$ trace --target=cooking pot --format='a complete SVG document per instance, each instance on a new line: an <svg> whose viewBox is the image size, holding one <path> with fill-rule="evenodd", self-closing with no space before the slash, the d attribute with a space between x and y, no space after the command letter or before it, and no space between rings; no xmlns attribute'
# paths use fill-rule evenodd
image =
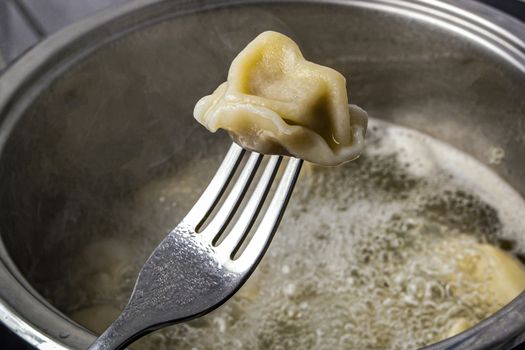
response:
<svg viewBox="0 0 525 350"><path fill-rule="evenodd" d="M193 181L195 199L210 177L230 142L225 135L209 136L191 117L195 101L225 79L228 65L237 52L258 33L270 29L285 33L298 41L307 59L339 69L350 81L350 100L368 110L372 116L423 131L466 152L487 165L489 148L503 148L505 159L489 166L523 195L525 191L525 25L497 11L470 0L327 0L279 1L199 0L173 1L137 0L74 24L43 41L12 65L0 79L0 234L0 320L28 342L41 349L86 349L95 336L74 322L48 301L45 281L75 272L66 259L88 243L117 231L128 235L129 244L153 248L192 204L183 202L176 210L145 224L136 211L149 209L130 206L123 212L114 205L151 181L184 168L199 154L214 153L216 161L206 165ZM466 332L428 347L432 349L509 349L525 339L525 297L524 293L500 311Z"/></svg>

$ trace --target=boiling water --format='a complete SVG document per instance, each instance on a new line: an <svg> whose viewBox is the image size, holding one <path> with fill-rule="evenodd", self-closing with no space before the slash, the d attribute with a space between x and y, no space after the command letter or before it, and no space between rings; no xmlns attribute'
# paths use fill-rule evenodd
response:
<svg viewBox="0 0 525 350"><path fill-rule="evenodd" d="M513 190L486 167L468 156L442 143L415 131L371 120L366 153L358 160L337 168L327 168L305 165L285 217L267 254L253 276L235 297L217 310L202 318L159 331L141 340L136 349L413 349L445 338L458 319L473 324L489 316L502 306L490 294L483 281L470 279L458 266L459 262L480 253L473 248L480 242L495 244L514 253L523 251L525 226L519 220L525 213L525 203ZM75 276L48 284L46 293L69 314L92 329L102 330L124 304L140 264L152 248L147 245L128 245L126 241L110 239L89 246L75 266ZM166 181L144 190L145 201L158 203L152 208L182 215L188 209L179 205L192 190L191 178L199 169L192 168L178 174L168 188ZM207 162L195 162L196 168Z"/></svg>

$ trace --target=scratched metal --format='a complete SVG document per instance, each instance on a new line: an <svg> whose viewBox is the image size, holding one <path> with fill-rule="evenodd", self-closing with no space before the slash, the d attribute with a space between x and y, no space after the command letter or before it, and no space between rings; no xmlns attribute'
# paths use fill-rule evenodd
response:
<svg viewBox="0 0 525 350"><path fill-rule="evenodd" d="M252 273L268 247L281 219L294 187L303 161L291 157L270 198L267 198L281 163L281 156L271 156L244 206L240 207L253 178L257 172L263 156L255 152L245 152L239 145L232 144L221 165L203 193L183 220L157 247L141 269L129 302L120 315L96 341L90 346L89 350L109 350L120 349L150 331L175 323L191 319L209 312L225 302L239 289ZM234 185L229 183L245 153L251 153ZM234 252L251 230L255 231L240 254L233 260ZM208 217L222 196L226 197L213 217ZM241 213L239 217L229 228L229 220L238 208ZM198 234L197 229L207 219L209 224ZM221 233L225 237L220 243L212 244ZM270 204L261 210L265 200ZM261 220L254 224L259 215Z"/></svg>
<svg viewBox="0 0 525 350"><path fill-rule="evenodd" d="M155 329L172 322L175 316L181 321L198 316L214 308L224 301L238 288L241 281L242 274L228 271L222 263L212 247L199 241L193 229L185 225L180 225L168 235L145 264L141 272L129 303L121 315L91 348L101 350L120 348L147 331Z"/></svg>

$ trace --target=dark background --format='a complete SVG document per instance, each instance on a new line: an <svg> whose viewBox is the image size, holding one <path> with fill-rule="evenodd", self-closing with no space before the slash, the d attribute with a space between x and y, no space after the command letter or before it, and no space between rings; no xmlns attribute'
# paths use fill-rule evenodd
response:
<svg viewBox="0 0 525 350"><path fill-rule="evenodd" d="M40 40L64 26L96 11L125 2L125 0L0 0L0 71L6 68L10 62L35 44ZM478 0L484 3L497 8L525 21L525 1L519 0ZM35 349L21 340L9 330L0 322L0 350L30 350ZM525 349L525 344L515 348L514 350Z"/></svg>

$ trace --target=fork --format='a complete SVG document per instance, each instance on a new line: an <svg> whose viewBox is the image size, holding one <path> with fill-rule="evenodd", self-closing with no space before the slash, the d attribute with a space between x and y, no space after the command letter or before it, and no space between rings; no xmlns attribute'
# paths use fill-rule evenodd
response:
<svg viewBox="0 0 525 350"><path fill-rule="evenodd" d="M140 271L129 302L115 321L90 345L89 350L107 350L122 349L144 335L165 326L199 317L215 309L231 297L249 277L266 251L281 219L294 187L303 161L296 158L290 158L266 210L262 210L283 161L283 156L270 156L251 195L241 211L240 207L256 174L264 156L258 153L246 151L233 143L217 172L199 199L183 220L172 230L153 252ZM246 153L250 154L234 185L228 186ZM243 251L237 255L249 232L254 232ZM237 211L241 213L234 223L229 224ZM223 236L222 241L217 244L218 238ZM206 221L206 226L201 230Z"/></svg>

